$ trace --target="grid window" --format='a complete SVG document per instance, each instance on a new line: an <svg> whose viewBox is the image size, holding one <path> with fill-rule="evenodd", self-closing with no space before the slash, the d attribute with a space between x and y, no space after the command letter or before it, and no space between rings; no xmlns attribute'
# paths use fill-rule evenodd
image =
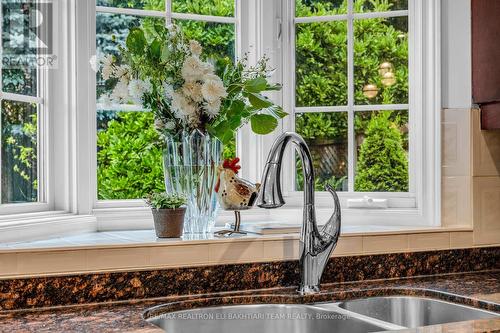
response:
<svg viewBox="0 0 500 333"><path fill-rule="evenodd" d="M155 190L164 189L161 148L153 144L156 133L152 114L137 105L122 105L105 108L99 101L100 96L110 93L111 87L97 77L97 196L99 200L138 199ZM181 27L186 38L198 40L204 48L204 54L209 57L224 56L236 59L236 37L237 21L235 13L236 0L215 1L211 0L98 0L96 11L96 44L98 53L119 55L119 46L123 45L131 27L140 26L145 27L161 20L166 25L174 23ZM226 157L235 155L235 143L226 146L224 153Z"/></svg>
<svg viewBox="0 0 500 333"><path fill-rule="evenodd" d="M43 87L44 70L39 68L36 63L36 58L38 54L40 28L34 31L29 29L36 18L35 3L28 4L13 0L2 1L0 16L2 24L2 40L0 48L3 60L0 70L1 79L0 86L0 138L1 142L0 159L0 210L7 209L5 204L20 204L45 202L45 193L46 183L42 172L44 163L43 149L45 128L45 115L44 102L42 97Z"/></svg>
<svg viewBox="0 0 500 333"><path fill-rule="evenodd" d="M296 131L305 138L310 147L316 175L316 190L323 191L326 184L331 184L337 191L352 192L392 192L401 193L410 192L409 151L409 122L411 111L409 107L409 53L408 0L328 0L297 0L295 6L294 31L295 45L294 126ZM295 177L295 190L301 191L303 187L299 160Z"/></svg>

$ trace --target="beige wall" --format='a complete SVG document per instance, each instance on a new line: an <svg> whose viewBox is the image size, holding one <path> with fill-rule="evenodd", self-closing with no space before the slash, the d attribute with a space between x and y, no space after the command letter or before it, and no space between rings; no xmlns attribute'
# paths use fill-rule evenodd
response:
<svg viewBox="0 0 500 333"><path fill-rule="evenodd" d="M485 245L500 244L500 131L480 131L480 109L444 109L442 119L442 226L447 227L453 227L472 226L474 245Z"/></svg>

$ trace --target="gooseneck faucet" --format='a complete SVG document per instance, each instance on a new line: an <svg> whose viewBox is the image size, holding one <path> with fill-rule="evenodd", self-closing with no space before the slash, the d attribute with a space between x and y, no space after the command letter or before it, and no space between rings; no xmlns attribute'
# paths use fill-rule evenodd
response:
<svg viewBox="0 0 500 333"><path fill-rule="evenodd" d="M277 139L271 148L262 178L262 182L257 203L259 207L268 209L279 208L285 204L281 189L281 166L285 150L289 143L293 143L301 159L304 178L304 195L303 222L301 230L299 260L301 280L299 290L301 294L317 293L320 289L320 280L331 253L337 244L340 233L341 223L341 213L340 202L336 193L329 184L325 187L333 195L335 212L320 231L318 227L315 214L314 197L314 190L315 179L312 160L308 146L301 136L293 132L286 132Z"/></svg>

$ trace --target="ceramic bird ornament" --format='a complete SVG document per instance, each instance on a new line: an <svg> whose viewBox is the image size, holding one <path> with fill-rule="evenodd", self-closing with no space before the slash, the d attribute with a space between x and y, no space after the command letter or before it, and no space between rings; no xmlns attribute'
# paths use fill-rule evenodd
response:
<svg viewBox="0 0 500 333"><path fill-rule="evenodd" d="M251 209L256 201L260 188L260 184L254 184L237 176L241 166L237 164L241 161L238 157L234 159L226 159L218 168L218 177L215 189L219 203L224 210L228 210L235 211L235 217L234 230L223 230L216 233L219 236L229 236L235 234L246 234L239 230L241 219L240 211Z"/></svg>
<svg viewBox="0 0 500 333"><path fill-rule="evenodd" d="M215 189L221 207L225 210L244 210L251 209L255 202L260 188L260 184L254 184L237 176L241 166L237 164L241 161L238 157L234 159L226 159L221 166L218 167L218 177Z"/></svg>

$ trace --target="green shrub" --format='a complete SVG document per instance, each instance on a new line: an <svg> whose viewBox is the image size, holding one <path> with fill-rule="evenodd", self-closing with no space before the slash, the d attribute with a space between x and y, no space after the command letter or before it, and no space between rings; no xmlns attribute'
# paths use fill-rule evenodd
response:
<svg viewBox="0 0 500 333"><path fill-rule="evenodd" d="M406 154L403 148L402 136L395 123L391 122L390 118L390 112L385 111L372 116L366 131L366 136L360 148L357 169L357 175L355 181L355 191L377 191L404 192L408 191L408 162Z"/></svg>
<svg viewBox="0 0 500 333"><path fill-rule="evenodd" d="M158 134L153 126L153 114L148 112L120 112L117 119L109 121L107 130L99 132L97 141L98 155L98 199L127 199L142 198L149 193L160 191L164 191L162 149L153 143L158 141Z"/></svg>

